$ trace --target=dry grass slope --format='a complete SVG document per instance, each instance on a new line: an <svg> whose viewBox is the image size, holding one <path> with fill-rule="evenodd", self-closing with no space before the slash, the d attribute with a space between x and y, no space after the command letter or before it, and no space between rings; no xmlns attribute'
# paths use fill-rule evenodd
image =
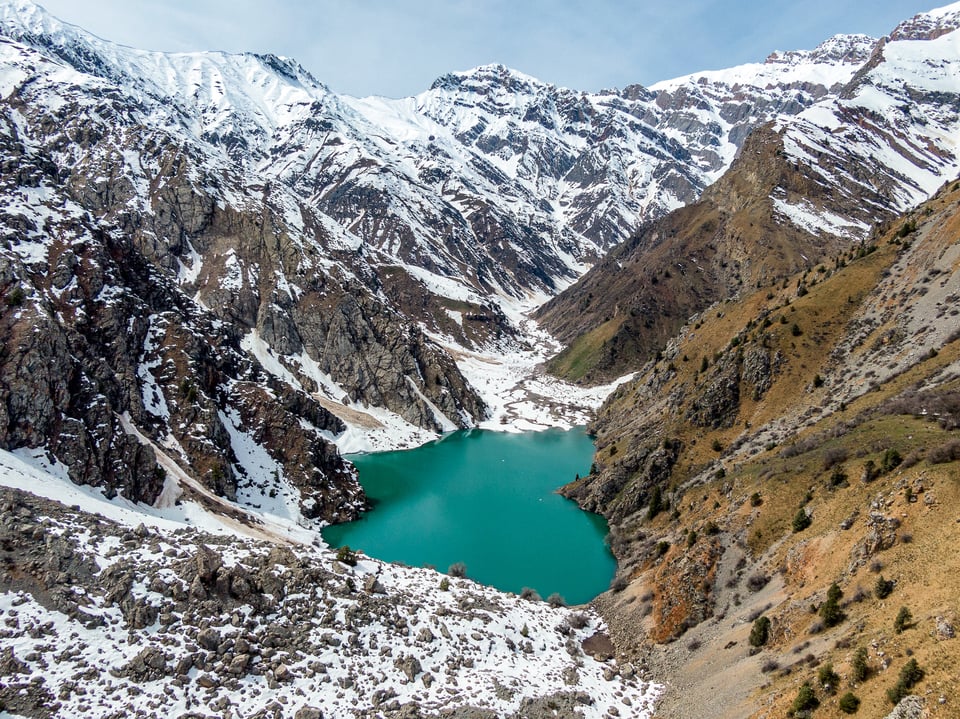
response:
<svg viewBox="0 0 960 719"><path fill-rule="evenodd" d="M821 704L812 717L841 717L840 698L849 691L861 700L858 716L883 717L893 708L888 695L907 661L915 658L925 676L911 691L923 697L929 718L960 716L960 640L951 637L960 619L960 504L960 188L955 182L906 219L895 222L865 245L834 255L810 270L710 308L687 324L661 357L609 399L593 428L598 438L597 469L575 489L580 502L597 504L613 519L611 537L628 589L601 599L618 650L664 671L672 685L660 711L662 717L786 717L803 682L809 682ZM682 447L666 479L650 471L649 452L669 441ZM770 641L754 657L746 640L753 619L762 614L771 620ZM831 583L840 587L842 620L831 628L822 609ZM868 678L857 681L852 666L857 649L866 650ZM840 676L839 687L824 688L818 674L826 663ZM665 509L651 518L648 506L654 484L660 487ZM875 586L880 575L895 583L889 597L878 597ZM902 632L894 630L902 606L913 616ZM808 528L794 522L800 512L810 517Z"/></svg>

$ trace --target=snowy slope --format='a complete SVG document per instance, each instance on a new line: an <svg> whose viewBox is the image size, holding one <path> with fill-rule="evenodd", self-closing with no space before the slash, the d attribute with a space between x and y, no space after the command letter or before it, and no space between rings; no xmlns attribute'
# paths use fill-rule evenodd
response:
<svg viewBox="0 0 960 719"><path fill-rule="evenodd" d="M872 56L837 98L821 101L796 116L779 121L787 154L818 172L824 184L835 188L836 208L801 208L802 200L795 198L784 204L784 214L792 221L826 227L859 228L862 235L880 209L901 214L929 197L936 189L960 175L960 81L960 2L905 22L873 50ZM884 197L884 207L866 207L858 200L868 193Z"/></svg>
<svg viewBox="0 0 960 719"><path fill-rule="evenodd" d="M638 677L632 667L586 654L580 642L606 627L592 610L575 611L500 593L466 579L449 579L445 589L436 571L398 567L362 557L354 568L337 562L318 535L288 523L241 523L208 514L192 501L164 510L108 500L49 472L37 457L0 452L0 502L11 521L0 526L7 570L21 572L21 590L0 592L0 607L6 619L3 642L9 674L0 690L5 710L14 715L77 716L141 716L223 708L247 717L281 707L321 709L328 718L367 716L412 703L424 711L454 711L469 706L507 715L529 701L569 702L587 717L603 718L616 706L630 705L634 716L648 717L661 688ZM44 585L47 600L26 589ZM16 535L17 550L5 549Z"/></svg>

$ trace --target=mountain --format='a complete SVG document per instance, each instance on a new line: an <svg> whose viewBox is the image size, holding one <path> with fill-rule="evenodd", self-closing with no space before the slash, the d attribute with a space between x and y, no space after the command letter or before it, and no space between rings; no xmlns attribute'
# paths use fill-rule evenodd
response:
<svg viewBox="0 0 960 719"><path fill-rule="evenodd" d="M611 252L578 282L537 311L542 324L569 347L553 363L554 371L571 378L601 379L635 369L655 355L691 315L749 288L770 284L802 268L810 269L854 242L867 240L876 226L916 205L960 171L960 159L954 139L960 131L956 109L959 96L955 79L960 62L960 11L955 5L901 25L887 38L875 44L867 61L844 86L794 115L782 116L753 130L727 173L705 191L699 200L639 229L631 239ZM706 75L705 87L727 86L739 76L735 70ZM831 47L848 57L848 49L831 41L821 49L829 58ZM858 44L853 56L862 59L865 45Z"/></svg>
<svg viewBox="0 0 960 719"><path fill-rule="evenodd" d="M907 693L918 695L899 710L919 704L924 716L949 717L959 688L950 667L956 664L956 519L954 511L958 449L957 380L960 368L960 320L954 307L960 285L960 179L869 240L775 286L745 292L691 318L657 359L612 394L591 426L598 448L593 471L561 490L587 508L607 515L621 574L611 593L597 600L617 646L629 660L654 668L654 677L669 684L660 711L665 718L698 715L705 701L718 703L711 717L793 715L791 707L806 681L822 706L813 716L841 716L837 700L850 689L869 716L883 716ZM922 686L897 688L897 676L912 657L925 672ZM837 611L825 617L829 593L840 591ZM761 615L768 623L762 639L750 633ZM907 607L909 629L895 621L902 607ZM854 670L858 652L867 671ZM818 670L829 665L837 676Z"/></svg>
<svg viewBox="0 0 960 719"><path fill-rule="evenodd" d="M57 20L26 0L0 5L6 157L4 223L12 278L19 280L26 305L68 337L74 313L54 308L63 299L45 284L62 249L50 246L53 236L72 247L58 281L92 289L77 296L91 336L110 337L118 326L136 326L131 342L106 363L127 368L108 380L128 388L111 398L110 408L156 444L174 437L176 458L194 474L229 475L238 453L223 449L227 430L222 378L207 374L201 386L213 414L197 442L142 399L152 392L170 408L181 402L181 387L196 383L190 362L173 362L176 371L163 372L131 307L101 323L106 298L143 294L116 274L104 286L85 276L99 261L76 261L86 250L136 268L173 298L156 311L175 304L173 324L203 322L207 330L188 330L245 352L253 370L338 417L317 422L316 447L332 437L349 447L356 433L408 438L478 424L504 403L501 377L493 384L462 361L478 352L504 366L523 354L528 374L550 346L524 328L520 313L567 284L645 218L655 218L697 197L733 157L753 122L800 110L852 78L872 41L862 37L838 37L811 53L795 53L706 82L689 78L652 93L638 87L589 95L554 87L497 65L445 76L420 96L400 101L338 97L293 61L268 55L166 54L117 46ZM59 407L5 441L7 447L47 444L51 426L78 419L79 410ZM51 450L89 482L110 463L129 467L127 455L99 457L95 469L79 469L85 450ZM69 396L57 372L50 394ZM80 364L102 362L104 351L95 348ZM83 446L99 445L88 425Z"/></svg>
<svg viewBox="0 0 960 719"><path fill-rule="evenodd" d="M168 699L181 710L275 714L274 692L303 718L370 700L369 714L519 716L648 714L659 688L637 677L681 678L691 692L668 688L663 711L690 717L722 686L739 714L769 669L769 704L781 715L806 678L835 713L834 699L809 670L822 657L849 675L847 649L870 642L873 675L914 651L946 697L958 693L950 674L953 583L936 579L954 525L941 519L953 499L957 180L959 4L916 16L882 39L838 35L811 51L776 52L761 63L594 94L558 88L497 64L446 75L417 97L398 100L339 97L293 60L270 55L146 52L113 44L57 20L27 0L0 2L0 434L4 635L0 697L5 711L38 716L157 711ZM611 390L593 425L599 447L594 469L563 492L608 519L621 576L593 609L557 610L458 581L329 550L317 534L322 524L356 518L368 505L355 473L340 451L410 445L460 427L581 423ZM870 602L865 571L879 562L896 581L897 595L930 630L912 646L892 634L888 605ZM852 621L797 642L834 581L852 602L840 609ZM768 669L745 651L752 611L772 619ZM694 655L704 643L716 654L736 647L739 676L723 676ZM551 369L584 385L619 377L620 387L577 387L543 374L560 341ZM885 694L877 681L856 691L877 716ZM82 631L83 650L65 652L49 636ZM801 504L813 525L788 532ZM119 686L130 702L107 702Z"/></svg>

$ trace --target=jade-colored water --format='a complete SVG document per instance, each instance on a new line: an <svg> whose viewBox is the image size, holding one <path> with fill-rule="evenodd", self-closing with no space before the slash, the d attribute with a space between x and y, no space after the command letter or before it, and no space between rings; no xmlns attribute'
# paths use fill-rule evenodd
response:
<svg viewBox="0 0 960 719"><path fill-rule="evenodd" d="M359 471L360 481L374 506L360 521L325 528L323 535L332 548L346 545L380 559L417 566L431 565L444 572L452 563L465 562L469 578L516 594L528 586L545 598L557 592L571 605L586 602L608 587L616 565L604 541L608 526L602 517L584 512L571 501L555 493L556 488L588 472L594 448L584 429L518 433L470 430L454 433L417 449L350 456Z"/></svg>

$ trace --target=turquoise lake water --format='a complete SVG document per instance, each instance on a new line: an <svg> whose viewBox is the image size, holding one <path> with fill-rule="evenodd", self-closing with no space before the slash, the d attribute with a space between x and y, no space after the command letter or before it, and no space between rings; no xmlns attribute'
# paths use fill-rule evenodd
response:
<svg viewBox="0 0 960 719"><path fill-rule="evenodd" d="M585 603L607 588L615 570L615 562L604 541L608 526L602 517L581 511L575 503L554 493L560 486L589 471L594 448L584 429L515 433L469 430L448 434L438 441L410 450L349 456L359 471L360 481L374 506L360 521L325 528L323 535L332 548L347 545L379 559L416 566L433 566L442 571L458 561L466 564L468 578L516 593L529 586L545 598L557 592L570 604Z"/></svg>

